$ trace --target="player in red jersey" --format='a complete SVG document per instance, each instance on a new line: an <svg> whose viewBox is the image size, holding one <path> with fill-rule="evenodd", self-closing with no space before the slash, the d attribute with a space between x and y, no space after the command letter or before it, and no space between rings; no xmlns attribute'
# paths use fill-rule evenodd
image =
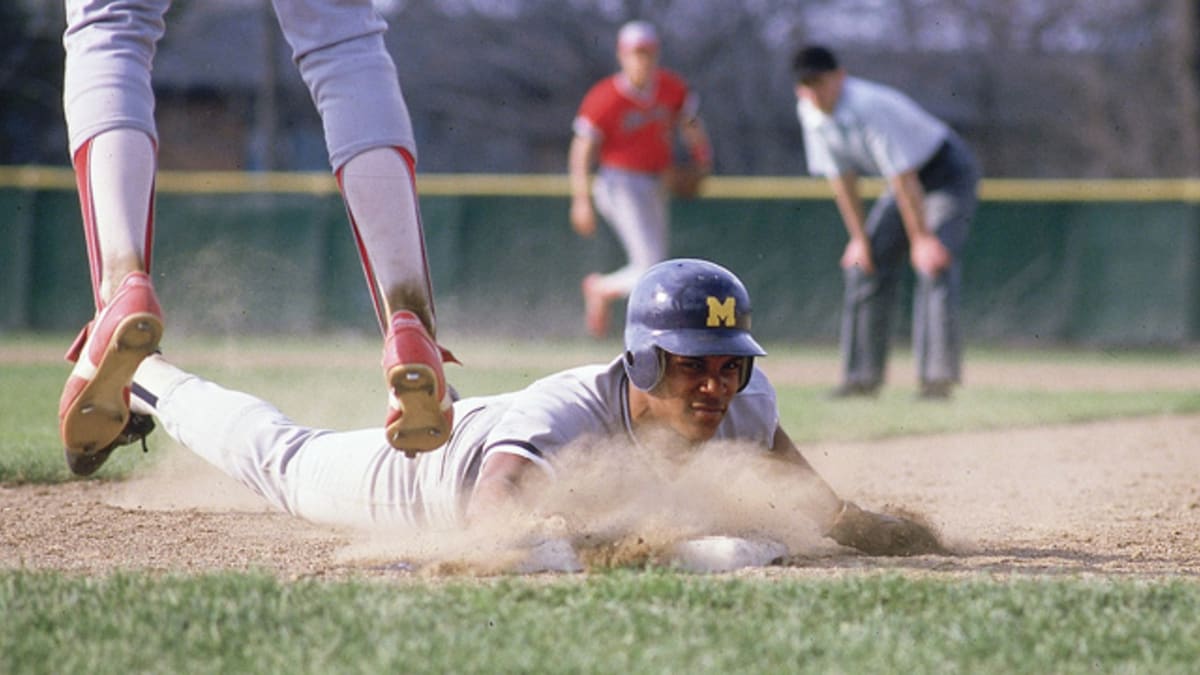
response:
<svg viewBox="0 0 1200 675"><path fill-rule="evenodd" d="M644 272L667 256L669 227L668 192L663 180L673 165L673 133L677 130L695 166L705 175L712 169L711 146L698 112L698 99L679 75L659 66L659 39L654 26L639 20L623 25L617 37L617 57L621 70L595 84L585 96L573 123L574 136L569 153L571 200L570 220L575 231L586 238L595 235L597 210L611 226L625 248L628 264L608 274L588 274L582 284L587 330L597 338L607 333L610 302L627 295ZM591 173L598 163L594 182Z"/></svg>

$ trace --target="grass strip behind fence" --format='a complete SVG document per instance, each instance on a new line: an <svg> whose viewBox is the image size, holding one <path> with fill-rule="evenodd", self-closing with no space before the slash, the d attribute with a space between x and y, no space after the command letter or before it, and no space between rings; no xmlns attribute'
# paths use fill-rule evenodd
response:
<svg viewBox="0 0 1200 675"><path fill-rule="evenodd" d="M775 382L784 427L796 442L853 441L909 435L1009 429L1139 415L1200 413L1200 390L1175 389L1149 390L1030 389L968 386L948 402L917 401L907 387L889 387L878 399L835 401L826 398L827 387L780 377ZM367 340L283 340L278 343L251 339L231 345L192 343L179 350L189 368L221 384L266 398L302 424L348 430L381 424L385 393L377 362L377 343ZM70 479L59 445L56 414L59 391L69 369L61 360L33 359L2 364L0 374L0 483L53 483ZM479 343L467 347L469 367L449 366L448 376L463 396L482 395L517 389L541 376L572 364L603 362L612 357L610 345L567 343L559 346L535 343L514 345ZM1179 362L1181 367L1196 368L1198 356L1099 352L1044 353L1013 350L984 350L974 358L974 363L1093 363L1100 367ZM786 372L788 363L828 363L829 372L836 373L836 354L827 348L776 348L771 365ZM156 460L154 455L127 449L117 452L96 477L120 479ZM12 349L43 354L54 339L24 336L6 342ZM149 437L152 450L170 441L160 431Z"/></svg>

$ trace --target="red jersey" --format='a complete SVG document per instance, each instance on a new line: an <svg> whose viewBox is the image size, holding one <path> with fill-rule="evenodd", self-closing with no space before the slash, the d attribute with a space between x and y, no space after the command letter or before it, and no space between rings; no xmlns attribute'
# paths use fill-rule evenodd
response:
<svg viewBox="0 0 1200 675"><path fill-rule="evenodd" d="M599 163L605 166L640 172L655 173L663 171L672 164L672 134L681 116L695 116L696 102L682 77L659 66L653 84L644 91L634 90L626 78L619 73L602 80L591 88L581 103L574 125L575 133L595 138L600 142Z"/></svg>

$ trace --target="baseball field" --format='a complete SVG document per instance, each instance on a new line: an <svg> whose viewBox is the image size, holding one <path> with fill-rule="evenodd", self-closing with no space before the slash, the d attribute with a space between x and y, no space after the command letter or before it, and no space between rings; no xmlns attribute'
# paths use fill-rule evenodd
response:
<svg viewBox="0 0 1200 675"><path fill-rule="evenodd" d="M911 362L900 349L890 368L890 384L876 401L832 401L824 394L837 380L837 357L829 348L771 344L761 364L778 389L784 426L835 490L869 509L901 510L934 525L951 553L907 558L864 557L801 527L787 531L788 553L762 566L706 575L674 569L659 548L668 524L697 535L685 509L657 518L623 507L658 503L618 492L605 521L610 537L581 574L507 573L453 538L369 535L317 526L268 510L261 501L155 431L144 454L135 446L124 449L92 479L71 479L56 441L55 402L68 366L60 360L70 336L0 336L0 673L257 672L1194 672L1200 659L1200 353L973 348L967 354L966 386L948 403L915 400ZM350 336L300 340L169 338L165 345L172 360L217 382L267 398L300 422L345 429L379 424L383 400L374 339ZM613 343L492 343L446 335L443 339L466 364L447 373L463 396L504 391L565 366L610 359L620 346ZM709 501L736 515L738 503L761 505L753 484L724 476L692 489L692 503ZM791 521L746 517L756 525Z"/></svg>

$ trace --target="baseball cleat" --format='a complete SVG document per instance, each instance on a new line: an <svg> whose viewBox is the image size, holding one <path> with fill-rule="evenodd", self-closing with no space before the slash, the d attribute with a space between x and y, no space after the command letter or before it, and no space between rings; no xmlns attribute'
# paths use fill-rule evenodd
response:
<svg viewBox="0 0 1200 675"><path fill-rule="evenodd" d="M438 346L430 336L418 317L412 311L402 310L393 314L384 346L383 361L385 380L389 388L388 409L385 424L386 436L390 445L410 457L439 448L448 440L453 422L453 398L446 384L442 365L444 361L456 361L452 355Z"/></svg>
<svg viewBox="0 0 1200 675"><path fill-rule="evenodd" d="M116 448L141 441L142 452L148 452L145 437L154 430L155 425L152 417L137 413L131 413L125 426L115 439L108 446L90 454L72 452L67 448L64 453L67 464L72 473L81 476L91 475L105 462Z"/></svg>
<svg viewBox="0 0 1200 675"><path fill-rule="evenodd" d="M149 278L144 272L134 272L126 276L109 302L83 330L66 354L66 359L76 363L62 391L59 410L60 432L70 468L79 475L86 475L98 468L126 428L130 417L129 400L132 377L141 360L157 350L164 328L162 312Z"/></svg>

